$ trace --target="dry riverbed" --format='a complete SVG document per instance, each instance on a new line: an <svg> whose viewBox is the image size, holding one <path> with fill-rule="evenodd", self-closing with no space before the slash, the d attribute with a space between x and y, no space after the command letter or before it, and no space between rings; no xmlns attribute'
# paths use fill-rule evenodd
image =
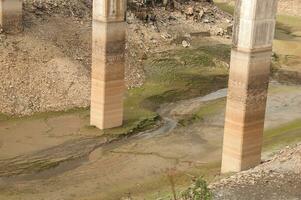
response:
<svg viewBox="0 0 301 200"><path fill-rule="evenodd" d="M206 180L211 181L219 179L225 104L226 98L230 49L230 40L219 37L202 38L194 36L190 38L191 47L185 49L180 45L170 45L169 50L157 48L139 61L143 69L143 86L139 78L139 87L128 89L125 98L125 119L123 127L101 131L89 125L89 108L71 110L66 112L42 113L22 118L0 115L0 199L11 200L64 200L133 199L170 199L173 184L177 193L186 188L193 176L203 175ZM286 17L280 18L276 35L273 79L270 85L264 138L263 159L268 160L279 149L301 141L301 96L299 72L300 56L300 39L298 35L301 29L295 18L288 23ZM82 69L71 73L67 80L74 87L78 89L73 78L86 74L80 84L86 88L88 84L87 67L90 62L88 58L75 58L89 47L86 29L90 29L89 22L83 20L83 27L79 20L77 26L83 28L79 35L72 35L73 41L81 41L82 48L78 52L70 52L65 48L75 43L59 45L63 41L49 33L56 44L47 46L42 52L51 49L57 54L63 55L64 59L72 60L67 69ZM40 23L44 24L44 32L57 18L44 18ZM59 71L60 60L53 58L52 63L46 62L43 69L49 64ZM15 44L7 44L12 52L26 41ZM72 21L67 20L66 29L72 32ZM85 88L84 102L88 104L88 93ZM28 24L31 28L26 31L32 31L38 27L34 24ZM72 99L77 90L69 94ZM68 70L63 69L64 74L70 74ZM77 48L69 48L73 51ZM16 82L21 84L22 80Z"/></svg>
<svg viewBox="0 0 301 200"><path fill-rule="evenodd" d="M222 89L202 98L197 98L164 105L159 111L168 120L161 128L109 143L100 137L86 137L89 131L87 114L83 111L56 116L40 117L18 120L9 120L1 124L1 166L0 197L6 199L17 199L21 197L25 200L44 199L118 199L128 195L137 199L144 198L153 199L161 197L168 197L170 192L170 185L166 175L172 171L177 191L179 191L188 183L191 177L186 174L198 176L202 174L210 180L219 173L223 127L223 118L226 90ZM264 153L268 159L269 154L286 145L300 141L301 121L299 108L301 104L301 91L298 86L282 85L278 83L272 83L269 92L269 97L264 145ZM177 123L182 119L187 119L196 113L199 117L185 125ZM182 109L189 104L191 109ZM285 140L279 139L285 134Z"/></svg>

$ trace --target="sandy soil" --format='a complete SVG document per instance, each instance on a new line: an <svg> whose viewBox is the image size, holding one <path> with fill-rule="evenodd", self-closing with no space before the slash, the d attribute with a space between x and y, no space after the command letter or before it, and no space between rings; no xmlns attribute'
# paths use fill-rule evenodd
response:
<svg viewBox="0 0 301 200"><path fill-rule="evenodd" d="M24 33L17 35L1 35L2 41L0 44L0 58L2 69L0 73L1 78L0 85L0 109L2 113L27 115L39 111L68 109L75 107L89 106L90 76L89 62L90 36L90 24L81 25L68 18L62 21L60 17L52 17L46 20L30 22L30 27L25 29Z"/></svg>
<svg viewBox="0 0 301 200"><path fill-rule="evenodd" d="M301 16L301 2L298 0L279 0L279 4L278 9L280 13L290 15L294 15Z"/></svg>
<svg viewBox="0 0 301 200"><path fill-rule="evenodd" d="M90 85L91 47L92 40L91 35L91 1L87 0L68 1L56 0L35 1L27 0L24 4L24 23L25 29L23 33L15 35L0 34L0 62L1 66L0 75L0 113L11 115L29 115L38 112L65 110L76 107L89 107ZM181 11L169 12L162 8L157 8L152 11L157 17L157 23L145 23L134 17L134 13L128 12L127 29L128 34L126 56L127 60L126 71L126 84L128 88L141 86L145 76L142 61L154 51L161 51L182 45L182 40L189 40L189 34L207 31L215 34L219 31L225 29L231 22L231 17L225 14L212 5L206 4L208 15L214 14L214 23L195 22L192 18L188 20ZM203 3L198 3L200 8Z"/></svg>

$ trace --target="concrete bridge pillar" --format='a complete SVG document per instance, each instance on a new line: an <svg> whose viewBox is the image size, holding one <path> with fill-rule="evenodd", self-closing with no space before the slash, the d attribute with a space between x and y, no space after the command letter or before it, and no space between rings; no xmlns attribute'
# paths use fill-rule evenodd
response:
<svg viewBox="0 0 301 200"><path fill-rule="evenodd" d="M0 23L1 27L5 32L10 33L16 33L22 31L23 27L22 26L22 0L0 0Z"/></svg>
<svg viewBox="0 0 301 200"><path fill-rule="evenodd" d="M222 165L222 173L229 172L235 172L248 169L257 165L261 162L261 152L264 124L269 77L272 47L276 20L277 0L237 0L235 15L235 20L233 42L233 46L231 54L231 58L229 84L226 112Z"/></svg>
<svg viewBox="0 0 301 200"><path fill-rule="evenodd" d="M125 59L124 55L125 51L125 38L126 34L125 25L126 0L93 0L93 32L92 55L92 77L91 100L91 124L101 129L116 127L122 125L123 117L123 105L124 81L124 77Z"/></svg>

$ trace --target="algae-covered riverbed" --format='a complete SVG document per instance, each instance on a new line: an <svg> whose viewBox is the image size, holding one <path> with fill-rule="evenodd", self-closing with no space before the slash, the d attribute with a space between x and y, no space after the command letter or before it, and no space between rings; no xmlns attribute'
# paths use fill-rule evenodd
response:
<svg viewBox="0 0 301 200"><path fill-rule="evenodd" d="M38 117L20 121L9 121L1 126L2 130L27 130L23 136L11 134L1 135L3 140L1 155L7 158L14 156L4 153L10 151L12 155L17 144L21 146L27 145L24 152L19 151L17 155L25 154L24 160L20 157L9 162L9 159L1 159L1 164L9 164L10 170L2 168L1 173L20 170L18 163L22 164L21 168L26 175L11 177L1 177L0 182L0 197L7 199L31 199L48 198L55 199L59 197L66 199L78 198L93 199L117 199L129 195L135 199L145 198L152 199L163 197L169 199L171 194L169 173L177 191L181 191L190 182L191 176L203 175L208 181L219 174L223 128L224 109L226 90L222 89L202 98L194 98L166 104L159 110L162 115L177 122L197 115L197 119L170 129L168 133L153 134L156 130L104 145L100 145L90 149L102 141L95 137L89 138L73 140L75 136L71 134L65 135L61 133L69 133L88 122L88 117L83 114L87 111L79 111L58 116L50 116L47 121L50 126L55 125L55 129L47 133L39 134L37 129L44 126L42 118ZM300 121L301 111L298 109L301 103L301 94L298 86L289 86L276 83L272 83L269 92L269 98L266 122L266 130L264 138L264 152L267 154L282 146L300 141ZM67 158L72 160L62 163L54 168L48 168L41 162L43 168L40 172L24 171L25 167L29 166L36 167L37 159L41 160L41 155L45 157L49 156L50 161L59 161ZM41 152L29 148L41 148ZM62 145L53 145L59 140ZM77 156L77 160L71 161ZM33 162L31 166L27 164Z"/></svg>
<svg viewBox="0 0 301 200"><path fill-rule="evenodd" d="M102 131L98 130L94 127L90 127L88 122L89 116L89 109L75 109L65 112L43 113L34 115L30 117L12 118L4 115L0 115L0 119L3 124L11 123L16 124L23 124L23 122L32 123L33 128L39 132L46 132L52 135L56 135L54 130L49 130L45 127L51 122L53 118L58 118L66 116L79 116L80 121L68 126L75 127L70 130L62 128L58 125L56 129L60 132L65 132L64 135L78 136L89 135L101 135L105 134L110 135L130 134L133 132L137 132L149 129L157 124L160 119L156 111L161 104L186 99L203 95L215 90L226 87L228 70L224 63L229 57L230 48L226 45L221 44L217 45L196 47L189 49L180 49L173 51L168 51L156 54L145 62L145 69L147 73L146 83L141 87L127 90L124 104L125 110L124 125L123 127ZM16 129L6 129L5 133L10 132L19 133ZM35 123L42 123L43 127L35 127ZM18 129L23 132L21 125L17 125ZM213 82L216 84L211 84Z"/></svg>
<svg viewBox="0 0 301 200"><path fill-rule="evenodd" d="M182 154L184 161L178 159L178 155L163 155L172 146L164 145L166 149L149 149L150 152L145 152L138 149L124 153L122 147L131 147L137 143L146 144L144 151L158 143L165 142L170 138L153 140L148 138L153 138L169 134L177 127L177 121L169 114L162 114L160 119L158 111L162 105L205 95L216 90L226 87L228 76L229 46L213 41L210 45L194 46L186 49L180 48L155 54L145 61L146 81L142 87L128 90L125 97L125 118L123 127L101 131L89 125L89 109L77 109L65 112L47 113L37 114L31 117L13 118L1 115L0 133L2 142L0 155L1 161L0 198L12 198L34 199L51 193L51 197L55 198L62 196L67 200L72 193L77 197L94 195L100 197L110 197L122 196L125 191L135 187L136 180L145 186L143 190L149 188L144 185L150 182L157 182L157 177L161 177L165 170L179 163L189 166L191 161L184 158L191 149L178 144L173 152L177 154L185 148ZM51 184L53 180L60 182L57 178L64 182L69 173L78 173L77 170L81 170L84 175L87 184L84 190L90 189L89 195L81 190L74 190L77 184L85 182L79 180L77 175L70 175L74 180L71 188L65 189L63 194L59 192L53 193L48 190L58 186ZM25 192L32 189L32 183L43 181L38 177L44 177L48 189L42 187L34 189L39 195ZM121 186L108 188L107 185L114 184L119 180L118 175L121 179ZM126 139L130 135L136 134L142 131L146 131L142 136ZM95 189L96 180L103 189L98 193ZM205 146L194 150L198 153L205 151ZM149 176L150 180L138 178L144 175ZM119 138L122 143L110 142ZM94 173L95 180L87 180ZM22 182L23 188L14 188ZM111 149L104 151L107 156L103 156L103 148ZM152 169L151 165L156 166L152 176ZM123 170L119 170L119 164L123 166ZM180 137L173 137L180 142ZM159 130L151 131L159 126ZM113 174L106 178L105 174ZM134 179L128 183L127 179ZM133 167L137 170L132 172ZM12 192L11 188L17 189ZM174 142L169 143L174 146Z"/></svg>

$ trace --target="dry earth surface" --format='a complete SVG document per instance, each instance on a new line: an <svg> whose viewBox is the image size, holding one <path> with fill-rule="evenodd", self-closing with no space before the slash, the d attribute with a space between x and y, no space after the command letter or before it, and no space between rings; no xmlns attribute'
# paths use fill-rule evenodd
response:
<svg viewBox="0 0 301 200"><path fill-rule="evenodd" d="M9 115L29 115L38 112L65 110L76 107L85 107L89 106L90 91L91 39L91 14L92 10L91 1L85 0L70 1L56 0L45 0L41 1L27 0L24 3L24 23L25 29L23 33L15 35L0 34L0 62L1 66L0 75L0 112ZM159 7L151 11L156 17L156 22L144 22L136 18L133 12L129 11L127 23L128 29L127 50L126 83L128 88L141 86L145 76L142 62L151 52L171 49L182 44L184 40L189 43L191 33L210 32L216 35L222 35L231 24L231 17L225 14L214 6L205 2L193 3L194 8L201 10L206 21L196 21L193 13L188 16L184 14L190 5L183 6L182 10L171 12Z"/></svg>

